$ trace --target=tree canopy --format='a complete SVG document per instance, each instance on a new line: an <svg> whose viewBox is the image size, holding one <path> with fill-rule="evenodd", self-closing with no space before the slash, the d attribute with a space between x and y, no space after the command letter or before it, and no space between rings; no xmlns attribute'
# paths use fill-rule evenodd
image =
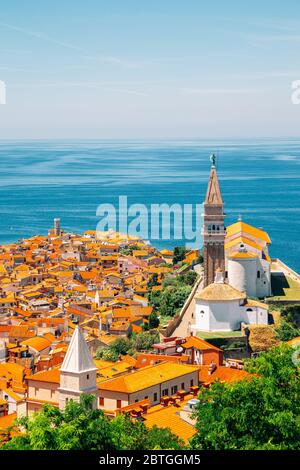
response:
<svg viewBox="0 0 300 470"><path fill-rule="evenodd" d="M133 354L138 351L147 350L151 349L152 345L157 342L159 342L159 334L157 331L153 332L149 331L150 332L144 332L133 334L131 338L127 338L123 337L118 338L107 347L101 347L97 349L96 356L97 359L103 359L109 361L117 361L120 355ZM152 326L155 321L156 316L153 316L151 320Z"/></svg>
<svg viewBox="0 0 300 470"><path fill-rule="evenodd" d="M133 419L128 415L119 415L112 419L108 419L101 410L94 410L92 404L94 396L82 394L79 403L72 400L68 402L64 411L58 409L50 405L44 405L42 409L29 418L19 419L19 423L26 431L20 436L13 437L10 441L1 446L0 450L141 450L158 448L163 449L181 449L183 444L178 437L171 433L169 429L164 428L160 429L155 426L148 429L142 421Z"/></svg>
<svg viewBox="0 0 300 470"><path fill-rule="evenodd" d="M197 433L191 440L191 447L195 449L213 450L238 449L244 450L263 449L273 450L286 449L300 449L300 393L299 366L293 362L292 357L294 350L283 343L280 346L273 348L247 363L246 368L250 373L255 374L248 379L232 384L217 382L207 389L201 389L199 396L199 402L195 412Z"/></svg>

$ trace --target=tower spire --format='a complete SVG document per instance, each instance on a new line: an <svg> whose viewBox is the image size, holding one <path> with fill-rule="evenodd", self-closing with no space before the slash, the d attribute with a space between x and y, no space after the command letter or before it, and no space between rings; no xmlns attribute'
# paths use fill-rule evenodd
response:
<svg viewBox="0 0 300 470"><path fill-rule="evenodd" d="M96 380L97 368L90 354L83 335L79 326L78 325L75 329L72 337L65 357L60 370L59 404L60 409L64 409L68 400L72 399L78 401L82 393L89 393L97 396L97 387Z"/></svg>
<svg viewBox="0 0 300 470"><path fill-rule="evenodd" d="M61 367L61 371L66 372L79 373L87 371L97 370L89 351L81 330L79 326L76 326L73 334L65 357Z"/></svg>
<svg viewBox="0 0 300 470"><path fill-rule="evenodd" d="M220 189L217 173L215 165L215 160L211 160L212 164L210 172L210 176L205 200L205 204L222 205L223 205L223 202Z"/></svg>

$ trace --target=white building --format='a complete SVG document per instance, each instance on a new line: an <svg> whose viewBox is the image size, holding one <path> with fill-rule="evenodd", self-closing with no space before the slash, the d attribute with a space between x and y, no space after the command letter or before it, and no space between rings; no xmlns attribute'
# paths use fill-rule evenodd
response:
<svg viewBox="0 0 300 470"><path fill-rule="evenodd" d="M271 260L268 253L268 248L271 241L267 233L262 230L251 226L240 220L226 228L225 251L225 263L226 281L230 285L238 290L246 292L247 296L254 297L263 298L271 295L271 272L270 268Z"/></svg>
<svg viewBox="0 0 300 470"><path fill-rule="evenodd" d="M233 287L229 284L225 284L222 273L219 269L216 274L215 282L207 286L200 292L195 295L195 324L191 326L192 331L229 331L240 330L241 323L250 324L268 324L268 309L265 304L257 301L248 300L245 293Z"/></svg>
<svg viewBox="0 0 300 470"><path fill-rule="evenodd" d="M77 326L71 339L67 352L60 370L59 403L59 407L63 410L68 400L72 399L78 401L82 393L93 394L97 397L97 387L96 383L97 369L90 354L85 340L79 326ZM96 398L94 405L96 408Z"/></svg>

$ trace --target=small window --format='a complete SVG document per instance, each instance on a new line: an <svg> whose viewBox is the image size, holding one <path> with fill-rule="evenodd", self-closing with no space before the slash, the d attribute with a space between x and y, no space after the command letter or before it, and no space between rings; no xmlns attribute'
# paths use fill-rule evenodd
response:
<svg viewBox="0 0 300 470"><path fill-rule="evenodd" d="M155 392L153 396L153 401L156 402L157 400L157 392Z"/></svg>
<svg viewBox="0 0 300 470"><path fill-rule="evenodd" d="M99 397L99 406L104 406L104 397Z"/></svg>
<svg viewBox="0 0 300 470"><path fill-rule="evenodd" d="M181 389L184 390L185 388L185 384L183 383L181 383Z"/></svg>
<svg viewBox="0 0 300 470"><path fill-rule="evenodd" d="M194 384L193 378L191 381L190 379L190 386L193 386Z"/></svg>
<svg viewBox="0 0 300 470"><path fill-rule="evenodd" d="M89 374L87 374L87 380L89 380Z"/></svg>
<svg viewBox="0 0 300 470"><path fill-rule="evenodd" d="M247 308L246 311L248 312L252 312L253 311L252 308Z"/></svg>
<svg viewBox="0 0 300 470"><path fill-rule="evenodd" d="M262 276L261 275L260 271L257 271L257 277L258 279Z"/></svg>
<svg viewBox="0 0 300 470"><path fill-rule="evenodd" d="M163 391L162 389L162 396L167 396L168 394L168 389L164 389Z"/></svg>
<svg viewBox="0 0 300 470"><path fill-rule="evenodd" d="M117 400L117 409L120 409L121 407L121 400Z"/></svg>

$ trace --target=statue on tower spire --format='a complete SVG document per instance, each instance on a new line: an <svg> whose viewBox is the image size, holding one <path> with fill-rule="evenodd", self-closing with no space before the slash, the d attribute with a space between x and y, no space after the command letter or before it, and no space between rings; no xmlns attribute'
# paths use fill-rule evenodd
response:
<svg viewBox="0 0 300 470"><path fill-rule="evenodd" d="M210 156L210 160L212 164L212 168L213 167L217 166L215 165L216 163L216 158L215 154L211 154Z"/></svg>

